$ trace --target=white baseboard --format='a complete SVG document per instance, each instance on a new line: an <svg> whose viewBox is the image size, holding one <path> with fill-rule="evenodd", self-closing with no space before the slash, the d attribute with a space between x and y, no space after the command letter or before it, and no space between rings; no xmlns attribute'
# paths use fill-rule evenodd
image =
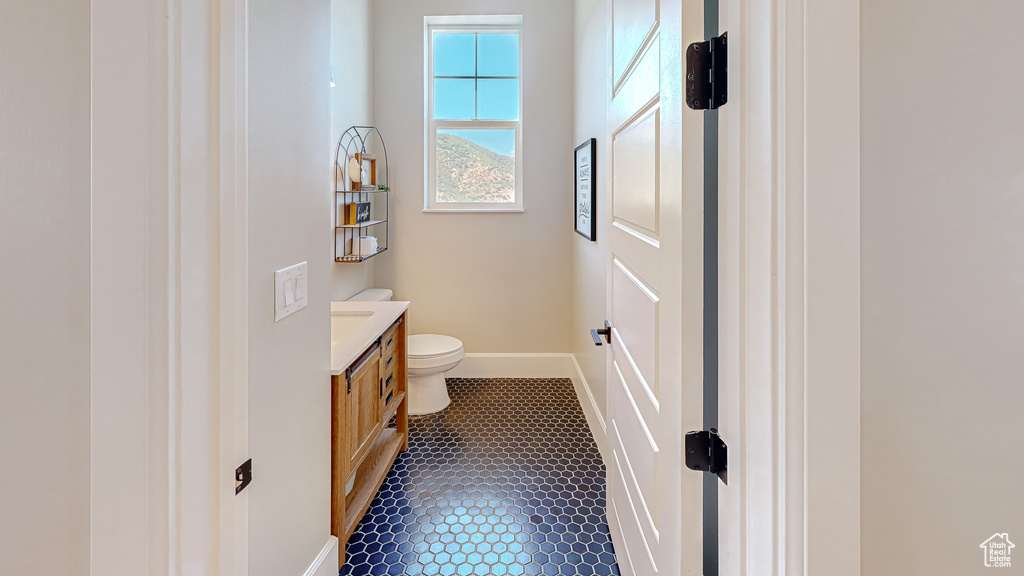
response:
<svg viewBox="0 0 1024 576"><path fill-rule="evenodd" d="M602 457L607 462L610 455L606 448L607 432L605 420L598 409L589 384L583 374L580 366L574 355L571 355L572 362L575 374L571 377L580 403Z"/></svg>
<svg viewBox="0 0 1024 576"><path fill-rule="evenodd" d="M338 547L339 541L337 537L331 535L322 549L316 558L305 572L304 576L337 576L339 571L339 551Z"/></svg>
<svg viewBox="0 0 1024 576"><path fill-rule="evenodd" d="M572 355L567 353L468 353L456 368L445 374L446 377L465 378L573 378L577 372L573 364Z"/></svg>

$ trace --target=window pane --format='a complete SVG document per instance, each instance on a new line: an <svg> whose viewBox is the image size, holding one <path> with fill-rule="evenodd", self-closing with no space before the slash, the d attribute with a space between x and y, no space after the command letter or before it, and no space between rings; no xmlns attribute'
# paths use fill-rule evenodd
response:
<svg viewBox="0 0 1024 576"><path fill-rule="evenodd" d="M450 33L434 32L433 37L433 75L438 76L475 76L475 34L461 33Z"/></svg>
<svg viewBox="0 0 1024 576"><path fill-rule="evenodd" d="M511 129L493 130L438 130L436 137L436 201L440 203L459 202L513 203L515 199L515 130Z"/></svg>
<svg viewBox="0 0 1024 576"><path fill-rule="evenodd" d="M475 79L434 79L434 119L473 119L475 112Z"/></svg>
<svg viewBox="0 0 1024 576"><path fill-rule="evenodd" d="M519 80L501 79L482 79L477 80L477 118L491 120L519 120Z"/></svg>
<svg viewBox="0 0 1024 576"><path fill-rule="evenodd" d="M478 76L519 76L519 33L479 33L478 38Z"/></svg>

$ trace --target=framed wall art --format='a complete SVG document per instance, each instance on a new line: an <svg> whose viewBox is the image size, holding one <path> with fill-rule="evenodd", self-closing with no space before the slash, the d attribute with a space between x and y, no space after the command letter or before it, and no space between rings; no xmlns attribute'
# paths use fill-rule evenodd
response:
<svg viewBox="0 0 1024 576"><path fill-rule="evenodd" d="M575 192L574 221L575 231L591 241L596 241L596 206L595 202L596 172L596 139L592 138L575 148Z"/></svg>
<svg viewBox="0 0 1024 576"><path fill-rule="evenodd" d="M377 156L362 152L354 154L359 167L360 181L360 185L359 190L377 190L376 171L376 164Z"/></svg>

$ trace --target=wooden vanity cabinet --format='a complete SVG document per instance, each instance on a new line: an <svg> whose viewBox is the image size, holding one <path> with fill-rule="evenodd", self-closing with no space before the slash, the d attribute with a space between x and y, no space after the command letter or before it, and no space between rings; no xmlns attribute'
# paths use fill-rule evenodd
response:
<svg viewBox="0 0 1024 576"><path fill-rule="evenodd" d="M408 448L408 411L406 397L406 325L403 313L343 374L332 376L332 532L339 540L339 569L345 560L345 545L372 501L397 455ZM345 495L345 484L354 476L354 484L350 494Z"/></svg>

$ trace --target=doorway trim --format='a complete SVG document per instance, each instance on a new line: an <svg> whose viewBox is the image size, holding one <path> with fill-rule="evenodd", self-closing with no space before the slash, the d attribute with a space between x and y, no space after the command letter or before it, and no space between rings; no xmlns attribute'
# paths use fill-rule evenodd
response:
<svg viewBox="0 0 1024 576"><path fill-rule="evenodd" d="M234 495L233 471L247 450L247 263L246 104L247 0L155 0L128 4L113 0L93 0L91 8L91 301L90 572L106 576L175 575L199 572L241 576L247 572L247 501Z"/></svg>
<svg viewBox="0 0 1024 576"><path fill-rule="evenodd" d="M720 306L721 418L735 422L739 438L725 438L730 448L730 484L720 505L722 574L766 574L791 576L820 573L860 575L860 56L859 1L851 0L722 0L722 29L730 33L730 106L739 107L738 114L722 117L720 180Z"/></svg>
<svg viewBox="0 0 1024 576"><path fill-rule="evenodd" d="M248 575L248 493L234 494L234 468L249 457L248 434L248 101L248 0L223 0L220 5L220 107L220 265L220 354L219 439L221 465L218 471L220 529L219 574L242 576Z"/></svg>
<svg viewBox="0 0 1024 576"><path fill-rule="evenodd" d="M779 78L783 79L780 118L780 152L779 259L782 266L778 291L783 342L778 359L785 444L780 447L784 484L785 533L798 537L787 539L786 574L830 573L839 576L860 575L860 4L858 0L787 0L780 13Z"/></svg>

